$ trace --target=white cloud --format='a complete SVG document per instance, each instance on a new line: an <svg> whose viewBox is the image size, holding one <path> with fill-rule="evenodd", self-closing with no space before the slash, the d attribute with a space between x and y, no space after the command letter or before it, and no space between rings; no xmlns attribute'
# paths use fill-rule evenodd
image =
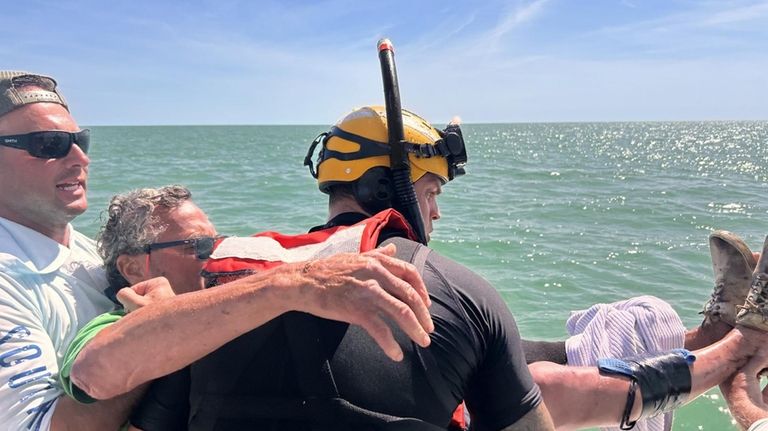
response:
<svg viewBox="0 0 768 431"><path fill-rule="evenodd" d="M541 14L545 5L551 0L534 0L534 1L521 7L515 8L500 20L500 21L487 35L489 44L492 49L496 49L502 38L511 31L523 24L531 21Z"/></svg>
<svg viewBox="0 0 768 431"><path fill-rule="evenodd" d="M738 7L717 12L708 17L704 17L698 24L706 26L716 26L740 23L751 21L763 20L760 25L766 25L764 20L768 15L768 1L762 3Z"/></svg>
<svg viewBox="0 0 768 431"><path fill-rule="evenodd" d="M678 12L652 19L639 21L619 26L607 26L600 29L596 33L609 34L616 34L639 35L658 32L671 31L682 33L698 28L723 26L731 24L758 21L768 17L768 2L763 1L745 5L740 3L735 5L730 2L719 2L703 3L683 12ZM765 30L766 28L763 22L758 22L757 28Z"/></svg>
<svg viewBox="0 0 768 431"><path fill-rule="evenodd" d="M637 6L636 4L630 1L626 0L622 0L621 3L623 5L629 8L635 9Z"/></svg>

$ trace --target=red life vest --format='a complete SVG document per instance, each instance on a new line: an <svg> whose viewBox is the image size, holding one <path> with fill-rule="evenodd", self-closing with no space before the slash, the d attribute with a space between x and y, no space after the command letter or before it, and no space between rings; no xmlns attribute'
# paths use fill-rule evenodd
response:
<svg viewBox="0 0 768 431"><path fill-rule="evenodd" d="M212 254L203 269L203 275L207 280L207 286L219 285L238 278L287 263L292 263L317 259L344 252L359 253L374 249L377 245L379 236L384 229L391 229L402 232L410 239L415 239L414 233L402 215L392 209L388 209L350 226L338 226L309 233L296 235L287 235L271 231L258 233L250 237L232 237L226 238L217 243Z"/></svg>
<svg viewBox="0 0 768 431"><path fill-rule="evenodd" d="M338 226L309 233L296 235L287 235L272 231L262 232L249 237L228 237L218 242L210 258L204 266L203 273L208 287L218 285L287 263L299 262L317 259L344 252L359 253L374 249L383 230L388 229L403 232L409 239L418 240L403 216L393 209L387 209L375 215L350 226ZM449 430L468 430L464 403L460 403L450 420Z"/></svg>

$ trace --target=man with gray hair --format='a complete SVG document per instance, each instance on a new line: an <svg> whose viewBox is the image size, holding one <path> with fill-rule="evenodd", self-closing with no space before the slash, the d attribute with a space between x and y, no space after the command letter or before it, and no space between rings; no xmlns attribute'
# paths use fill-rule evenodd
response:
<svg viewBox="0 0 768 431"><path fill-rule="evenodd" d="M177 295L203 289L203 282L200 273L206 259L210 256L214 243L218 238L214 227L205 214L191 199L191 192L183 186L171 185L158 188L143 188L116 195L110 201L107 212L107 218L97 238L99 253L103 259L109 285L105 291L116 303L118 294L127 311L132 311L153 301L171 297L175 294L162 284L151 292L151 298L137 294L134 290L123 288L159 276L165 276ZM61 369L61 380L66 393L83 403L90 403L94 400L73 384L70 378L71 367L83 347L102 331L122 318L125 314L124 309L98 316L84 327L73 340ZM141 406L141 415L137 425L141 428L149 427L145 421L152 420L154 428L167 429L184 429L186 424L175 419L186 415L170 416L166 414L153 414L154 394L169 387L174 389L188 385L189 369L184 368L156 381ZM186 406L181 404L173 409L187 411Z"/></svg>
<svg viewBox="0 0 768 431"><path fill-rule="evenodd" d="M96 316L113 308L113 303L102 293L108 284L94 242L73 229L69 222L86 210L90 133L78 127L53 78L24 72L0 71L0 258L0 423L8 430L95 430L116 429L124 420L136 394L85 405L64 396L59 376L64 354L79 329ZM142 338L151 340L152 347L141 352L145 355L160 355L166 366L146 371L149 377L107 364L105 368L112 377L125 382L155 378L179 369L277 314L297 309L363 326L392 358L398 359L402 354L385 322L379 316L386 316L422 345L428 344L432 323L428 313L426 290L415 269L391 257L393 250L333 257L314 264L309 272L303 262L260 274L224 288L192 293L150 304L118 321L90 341L129 356L109 341L109 335L132 334L138 327ZM160 255L165 248L156 244L141 255L145 263L127 262L126 269L162 275L163 268L153 263L150 254ZM129 298L156 294L169 286L162 277L124 290ZM179 339L196 339L184 347ZM183 245L199 245L190 237Z"/></svg>
<svg viewBox="0 0 768 431"><path fill-rule="evenodd" d="M207 217L191 200L191 191L177 184L158 188L144 188L117 195L112 198L107 209L107 219L97 238L98 250L103 259L108 281L107 296L116 301L117 290L155 276L162 276L169 280L176 294L184 293L203 289L203 284L199 275L205 260L211 253L215 239L216 230Z"/></svg>

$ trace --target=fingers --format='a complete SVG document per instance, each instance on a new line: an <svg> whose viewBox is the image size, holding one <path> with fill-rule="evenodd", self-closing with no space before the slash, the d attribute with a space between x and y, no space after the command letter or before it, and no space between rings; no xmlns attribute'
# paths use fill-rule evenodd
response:
<svg viewBox="0 0 768 431"><path fill-rule="evenodd" d="M393 244L389 244L385 247L377 249L369 253L376 257L386 270L396 276L402 279L414 289L422 299L426 307L431 306L431 301L426 287L421 276L415 266L409 263L393 257L396 251L396 246ZM377 257L374 253L379 252Z"/></svg>
<svg viewBox="0 0 768 431"><path fill-rule="evenodd" d="M163 283L163 280L167 285L168 281L165 277L157 277L153 278L139 282L132 286L131 287L138 295L145 296L155 288Z"/></svg>
<svg viewBox="0 0 768 431"><path fill-rule="evenodd" d="M768 367L768 348L761 347L758 351L747 363L743 368L743 371L751 376L756 376L758 379L762 373L763 375Z"/></svg>
<svg viewBox="0 0 768 431"><path fill-rule="evenodd" d="M137 283L129 287L138 295L143 296L145 295L147 291L148 285L147 281Z"/></svg>
<svg viewBox="0 0 768 431"><path fill-rule="evenodd" d="M164 276L151 279L140 282L128 288L124 288L118 291L116 295L118 300L128 312L134 311L152 302L166 298L171 297L175 295L168 281Z"/></svg>
<svg viewBox="0 0 768 431"><path fill-rule="evenodd" d="M406 332L419 344L423 345L419 339L423 339L422 332L430 333L434 331L434 325L426 303L429 299L423 281L412 265L393 258L387 258L382 263L381 278L377 280L384 291L398 300L390 301L388 311ZM412 315L418 324L419 331L415 331L415 328L405 328L402 324L410 324ZM426 294L426 302L424 297Z"/></svg>
<svg viewBox="0 0 768 431"><path fill-rule="evenodd" d="M176 296L172 289L169 282L166 278L161 276L140 282L130 287L137 294L145 297L149 296L155 299L161 299Z"/></svg>
<svg viewBox="0 0 768 431"><path fill-rule="evenodd" d="M364 320L360 325L374 340L382 349L387 356L391 359L398 362L402 360L404 355L402 350L394 338L390 329L384 321L380 317L373 315L368 319Z"/></svg>
<svg viewBox="0 0 768 431"><path fill-rule="evenodd" d="M377 253L384 254L388 256L394 256L396 253L396 246L393 244L387 244L387 245L383 247L377 248L371 251L373 253Z"/></svg>
<svg viewBox="0 0 768 431"><path fill-rule="evenodd" d="M388 317L399 327L415 342L425 348L431 343L427 331L432 332L434 328L431 317L418 296L412 290L408 290L409 286L401 280L395 278L389 288L405 290L394 294L372 279L367 282L367 288L377 296L373 305L377 308L378 314ZM426 314L420 319L418 313ZM423 311L418 311L421 307Z"/></svg>
<svg viewBox="0 0 768 431"><path fill-rule="evenodd" d="M294 269L303 281L302 288L293 291L299 294L291 299L291 308L326 318L343 321L362 326L391 359L398 360L404 355L392 335L392 325L396 325L417 344L426 348L430 343L429 332L434 331L434 324L427 308L430 301L426 287L414 266L393 257L397 247L391 245L361 254L342 254L315 261L304 271L305 266L297 265Z"/></svg>
<svg viewBox="0 0 768 431"><path fill-rule="evenodd" d="M143 296L136 293L133 289L125 288L118 291L116 296L118 300L123 306L127 312L131 312L136 310L146 305L149 301Z"/></svg>
<svg viewBox="0 0 768 431"><path fill-rule="evenodd" d="M414 265L395 258L386 254L397 250L394 245L390 244L380 249L381 253L370 252L369 256L375 260L368 269L372 274L372 278L378 281L383 289L403 303L410 309L423 329L419 331L403 329L421 346L424 339L420 331L425 331L429 333L434 332L434 325L428 310L431 303L427 289L420 275ZM402 320L394 319L399 323L409 323L408 319ZM406 311L402 309L400 317L404 317Z"/></svg>

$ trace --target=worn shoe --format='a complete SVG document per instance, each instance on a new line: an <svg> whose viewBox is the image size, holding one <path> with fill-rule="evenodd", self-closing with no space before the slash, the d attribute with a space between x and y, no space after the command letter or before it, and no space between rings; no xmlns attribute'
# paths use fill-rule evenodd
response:
<svg viewBox="0 0 768 431"><path fill-rule="evenodd" d="M749 247L736 234L723 230L719 230L712 233L709 238L710 247L715 283L714 290L709 301L705 305L701 313L705 315L704 323L722 321L734 327L736 321L737 307L741 306L749 293L752 274L756 265L755 259Z"/></svg>
<svg viewBox="0 0 768 431"><path fill-rule="evenodd" d="M768 237L766 237L761 256L753 275L749 293L743 306L738 307L738 313L736 319L737 324L768 332Z"/></svg>

